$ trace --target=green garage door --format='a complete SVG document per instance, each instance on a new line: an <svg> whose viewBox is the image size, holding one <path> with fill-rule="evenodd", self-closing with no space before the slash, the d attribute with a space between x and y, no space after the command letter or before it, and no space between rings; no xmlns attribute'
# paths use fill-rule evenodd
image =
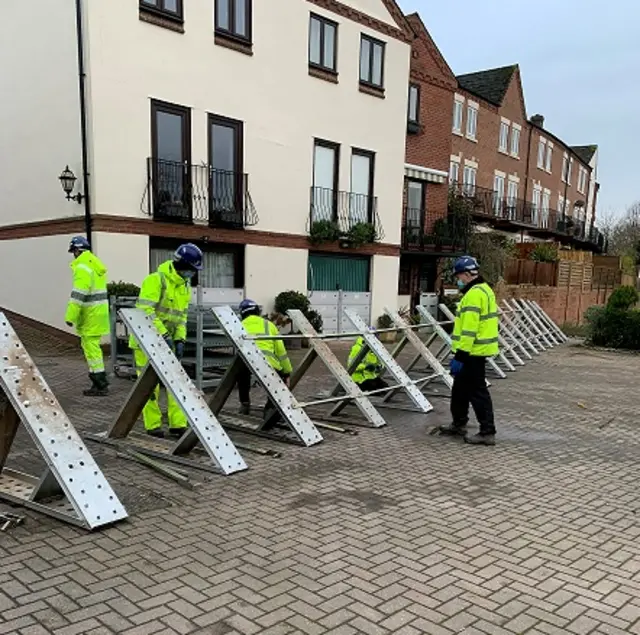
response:
<svg viewBox="0 0 640 635"><path fill-rule="evenodd" d="M368 292L370 279L370 257L336 256L310 253L308 263L308 290L333 291L339 289L348 292Z"/></svg>

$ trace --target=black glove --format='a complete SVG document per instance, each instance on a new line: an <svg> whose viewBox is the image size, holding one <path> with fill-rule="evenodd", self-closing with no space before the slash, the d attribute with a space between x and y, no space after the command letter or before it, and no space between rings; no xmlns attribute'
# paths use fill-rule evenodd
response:
<svg viewBox="0 0 640 635"><path fill-rule="evenodd" d="M365 366L365 370L369 372L376 372L378 367L376 364L366 364Z"/></svg>
<svg viewBox="0 0 640 635"><path fill-rule="evenodd" d="M185 342L181 340L175 342L175 354L178 360L179 360L183 359L184 353Z"/></svg>

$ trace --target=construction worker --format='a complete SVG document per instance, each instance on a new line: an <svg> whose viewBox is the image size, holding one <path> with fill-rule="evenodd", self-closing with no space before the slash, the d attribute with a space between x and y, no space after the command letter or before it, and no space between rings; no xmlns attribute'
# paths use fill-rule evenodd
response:
<svg viewBox="0 0 640 635"><path fill-rule="evenodd" d="M360 388L364 392L380 389L388 387L387 382L380 376L384 369L377 357L370 349L353 372L351 376L354 381ZM358 337L355 342L350 351L348 359L349 368L364 346L365 342L363 337ZM370 327L370 331L375 333L375 329Z"/></svg>
<svg viewBox="0 0 640 635"><path fill-rule="evenodd" d="M81 345L89 370L89 376L92 386L82 392L86 396L108 396L108 382L104 364L103 353L100 345L102 337L110 332L108 297L107 292L106 266L91 252L89 243L84 236L77 236L71 239L68 252L74 255L70 264L73 274L72 291L65 315L65 322L70 327L74 327L80 338Z"/></svg>
<svg viewBox="0 0 640 635"><path fill-rule="evenodd" d="M168 260L159 265L156 272L149 274L143 281L136 306L152 318L154 325L178 359L183 358L188 310L191 298L192 279L203 266L203 253L198 247L190 243L179 245L172 260ZM150 436L162 438L165 436L162 427L162 414L158 403L159 385L143 409L143 420L146 431ZM175 437L181 437L187 427L187 418L181 407L171 396L167 394L168 408L169 434ZM148 359L132 335L128 344L133 351L137 375L145 369Z"/></svg>
<svg viewBox="0 0 640 635"><path fill-rule="evenodd" d="M279 335L279 331L275 324L260 315L260 307L256 302L250 299L245 299L240 304L239 308L243 327L248 334L254 336L262 335L273 336ZM288 387L290 376L292 372L292 365L282 339L271 339L269 340L256 340L256 345L263 353L267 361ZM250 414L251 404L250 405L251 371L245 366L239 376L237 382L241 414ZM276 410L270 399L264 407L263 415L266 419L268 410ZM277 422L277 418L271 420L269 424L262 426L263 430L271 428Z"/></svg>
<svg viewBox="0 0 640 635"><path fill-rule="evenodd" d="M479 264L473 257L463 256L455 261L453 270L462 298L458 305L452 337L452 349L454 356L450 363L450 371L454 378L450 406L452 418L452 425L440 427L440 434L463 437L466 442L475 445L495 445L495 427L492 400L486 384L485 367L487 358L497 355L499 351L498 339L499 327L498 309L494 292L479 274ZM466 431L469 415L469 405L472 406L480 427L479 433L468 437Z"/></svg>

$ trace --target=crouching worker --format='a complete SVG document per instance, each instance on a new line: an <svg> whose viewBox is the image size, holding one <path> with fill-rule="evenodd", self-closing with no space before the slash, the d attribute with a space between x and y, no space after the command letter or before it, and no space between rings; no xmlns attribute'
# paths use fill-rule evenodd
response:
<svg viewBox="0 0 640 635"><path fill-rule="evenodd" d="M202 267L203 254L198 247L189 242L178 247L172 259L161 263L156 272L150 274L143 281L136 306L152 318L155 327L180 360L183 356L186 337L187 315L191 297L191 280ZM143 420L146 431L150 436L163 438L162 421L162 413L158 403L159 387L158 385L143 410ZM167 394L169 430L170 436L181 437L187 427L187 418L181 407L171 396ZM146 366L148 359L132 335L129 341L129 347L133 350L137 375L140 375Z"/></svg>
<svg viewBox="0 0 640 635"><path fill-rule="evenodd" d="M103 354L100 344L102 337L110 333L109 310L107 288L106 267L91 251L89 242L82 236L75 236L70 242L68 251L74 258L70 264L73 274L72 289L64 320L68 326L74 327L80 338L81 345L89 370L89 376L92 386L82 392L86 396L108 396L108 382L104 364Z"/></svg>
<svg viewBox="0 0 640 635"><path fill-rule="evenodd" d="M364 392L386 388L388 385L386 381L382 379L381 375L384 370L377 357L370 349L361 362L360 362L351 376L354 381L360 388ZM358 337L351 349L348 359L348 367L350 367L365 345L364 338ZM374 329L369 329L374 333Z"/></svg>
<svg viewBox="0 0 640 635"><path fill-rule="evenodd" d="M279 332L275 324L260 315L260 307L254 300L246 299L240 303L240 313L243 326L248 335L255 336L263 335L270 336L278 336ZM283 340L279 339L271 339L267 340L255 340L256 344L270 365L288 386L292 368ZM251 371L245 366L237 380L239 400L241 404L240 414L250 414L251 406L250 400L251 380ZM266 419L267 412L278 409L269 399L264 408L263 415ZM277 422L278 418L271 418L270 424L262 426L263 430L273 427Z"/></svg>

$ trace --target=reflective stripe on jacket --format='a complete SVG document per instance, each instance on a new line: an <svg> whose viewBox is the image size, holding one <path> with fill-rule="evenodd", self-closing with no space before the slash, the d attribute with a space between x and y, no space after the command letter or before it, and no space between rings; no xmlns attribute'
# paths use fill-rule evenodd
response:
<svg viewBox="0 0 640 635"><path fill-rule="evenodd" d="M110 332L109 311L107 288L106 267L91 251L84 251L70 263L73 274L73 287L65 315L65 321L73 324L79 335L96 337L106 335Z"/></svg>
<svg viewBox="0 0 640 635"><path fill-rule="evenodd" d="M452 337L452 351L457 352L465 352L472 356L485 357L492 357L499 353L498 335L499 331L499 320L497 302L493 291L487 283L479 282L467 290L463 296L458 306Z"/></svg>
<svg viewBox="0 0 640 635"><path fill-rule="evenodd" d="M257 346L265 356L269 364L276 370L281 372L286 375L290 375L292 371L292 366L282 339L274 339L272 340L259 340L255 341ZM258 315L250 315L242 320L242 324L246 332L250 335L256 336L261 335L275 336L279 334L278 328L270 321Z"/></svg>
<svg viewBox="0 0 640 635"><path fill-rule="evenodd" d="M355 370L351 375L354 382L359 384L369 379L374 379L380 375L382 368L376 355L370 349L362 360L358 365ZM360 352L364 344L364 338L358 337L351 349L348 360L348 366L350 366Z"/></svg>
<svg viewBox="0 0 640 635"><path fill-rule="evenodd" d="M180 276L173 267L173 262L169 260L161 264L155 272L150 274L144 279L136 305L137 308L142 310L153 319L154 325L161 335L167 334L175 341L185 340L188 309L191 298L191 283ZM139 348L134 338L130 336L128 345L132 348Z"/></svg>

